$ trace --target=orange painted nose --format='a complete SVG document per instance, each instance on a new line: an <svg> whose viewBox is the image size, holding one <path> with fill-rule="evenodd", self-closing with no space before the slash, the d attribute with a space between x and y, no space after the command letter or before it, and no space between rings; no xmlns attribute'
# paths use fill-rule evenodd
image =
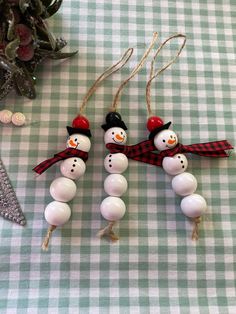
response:
<svg viewBox="0 0 236 314"><path fill-rule="evenodd" d="M70 146L74 147L78 146L72 141L74 140L70 140L69 142Z"/></svg>
<svg viewBox="0 0 236 314"><path fill-rule="evenodd" d="M168 144L173 144L177 141L174 139L174 140L169 139L168 142Z"/></svg>
<svg viewBox="0 0 236 314"><path fill-rule="evenodd" d="M121 141L122 140L123 140L125 139L118 134L115 135L116 139L117 139Z"/></svg>

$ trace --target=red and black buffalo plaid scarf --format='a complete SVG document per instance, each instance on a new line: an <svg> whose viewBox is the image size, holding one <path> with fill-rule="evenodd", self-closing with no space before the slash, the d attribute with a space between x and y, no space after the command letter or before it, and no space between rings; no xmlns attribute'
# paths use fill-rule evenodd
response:
<svg viewBox="0 0 236 314"><path fill-rule="evenodd" d="M162 162L164 158L168 156L170 157L176 154L181 153L188 153L197 154L201 156L210 157L221 158L230 156L224 151L233 149L233 146L226 140L218 141L188 145L179 144L172 149L165 150L158 153L152 153L157 150L154 144L152 138L151 140L147 140L131 146L126 145L122 145L110 143L106 145L110 153L121 153L125 154L129 158L138 161L146 163L157 166L162 166Z"/></svg>
<svg viewBox="0 0 236 314"><path fill-rule="evenodd" d="M88 153L74 148L67 148L65 150L54 155L55 156L42 162L34 168L33 169L36 173L41 174L54 164L59 161L69 158L73 157L77 157L81 158L84 162L86 162L88 158Z"/></svg>

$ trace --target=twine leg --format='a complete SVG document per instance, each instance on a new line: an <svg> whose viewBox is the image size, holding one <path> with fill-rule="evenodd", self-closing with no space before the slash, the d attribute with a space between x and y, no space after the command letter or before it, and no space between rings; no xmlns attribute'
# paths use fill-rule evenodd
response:
<svg viewBox="0 0 236 314"><path fill-rule="evenodd" d="M194 223L194 225L192 233L192 239L193 241L197 241L199 238L199 224L200 224L202 220L201 217L195 217L197 218L193 218L192 220Z"/></svg>
<svg viewBox="0 0 236 314"><path fill-rule="evenodd" d="M52 225L50 225L47 231L47 233L42 244L42 246L41 246L44 251L47 251L48 249L49 241L52 233L56 228L56 226Z"/></svg>
<svg viewBox="0 0 236 314"><path fill-rule="evenodd" d="M115 234L112 229L115 223L116 222L109 222L107 226L99 231L96 236L103 237L107 236L112 242L117 242L115 241L119 240L119 237L115 235Z"/></svg>

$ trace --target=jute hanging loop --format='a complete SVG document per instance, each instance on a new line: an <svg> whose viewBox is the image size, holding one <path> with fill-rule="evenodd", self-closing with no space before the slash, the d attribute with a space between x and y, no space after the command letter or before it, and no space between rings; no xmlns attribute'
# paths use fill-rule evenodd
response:
<svg viewBox="0 0 236 314"><path fill-rule="evenodd" d="M186 36L182 34L176 34L172 36L171 36L164 41L158 48L152 60L150 70L149 79L146 85L146 99L148 115L149 117L153 115L151 108L151 84L154 79L163 72L172 64L174 63L181 53L186 43ZM176 55L165 65L154 73L154 67L156 59L160 52L167 43L168 42L177 38L182 38L184 39L182 44Z"/></svg>

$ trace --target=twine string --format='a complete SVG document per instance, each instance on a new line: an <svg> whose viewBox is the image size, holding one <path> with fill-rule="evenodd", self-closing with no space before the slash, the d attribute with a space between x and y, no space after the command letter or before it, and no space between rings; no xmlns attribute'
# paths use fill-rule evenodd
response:
<svg viewBox="0 0 236 314"><path fill-rule="evenodd" d="M166 39L158 48L153 58L151 63L149 79L146 86L146 99L147 109L149 117L153 115L152 113L151 106L151 84L154 79L163 72L171 65L174 63L181 53L186 43L186 36L182 34L175 34ZM182 44L177 53L168 63L154 73L154 65L157 57L162 49L167 43L173 39L177 39L175 38L182 38L184 39Z"/></svg>
<svg viewBox="0 0 236 314"><path fill-rule="evenodd" d="M96 90L97 88L100 84L103 81L111 75L115 73L123 67L129 60L133 53L133 48L128 48L123 55L120 60L106 70L99 76L91 87L88 91L84 97L80 106L79 112L80 116L84 111L84 109L89 99Z"/></svg>
<svg viewBox="0 0 236 314"><path fill-rule="evenodd" d="M50 225L47 231L47 233L42 244L42 249L45 251L49 250L48 249L49 242L51 237L52 232L56 229L56 226L54 225Z"/></svg>
<svg viewBox="0 0 236 314"><path fill-rule="evenodd" d="M158 37L158 33L156 32L154 32L152 41L147 49L144 53L141 59L137 65L135 67L128 78L120 85L115 95L112 106L111 105L110 111L114 111L113 112L117 110L118 103L120 96L121 92L125 86L139 71L143 66L147 58L155 43Z"/></svg>
<svg viewBox="0 0 236 314"><path fill-rule="evenodd" d="M110 221L106 227L100 230L97 234L98 237L102 237L107 236L112 242L116 242L119 239L118 236L117 237L112 229L115 223Z"/></svg>
<svg viewBox="0 0 236 314"><path fill-rule="evenodd" d="M193 226L192 236L192 240L197 241L199 238L199 224L201 223L202 219L200 216L199 217L193 218L194 228Z"/></svg>

